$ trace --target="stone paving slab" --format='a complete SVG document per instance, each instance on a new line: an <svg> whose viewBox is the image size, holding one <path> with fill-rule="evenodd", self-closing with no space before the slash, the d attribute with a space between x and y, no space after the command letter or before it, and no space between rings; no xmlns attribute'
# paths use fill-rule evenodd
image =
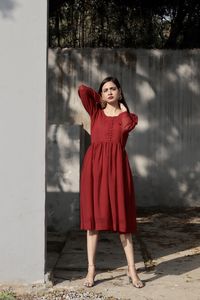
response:
<svg viewBox="0 0 200 300"><path fill-rule="evenodd" d="M85 271L87 267L86 241L86 233L83 231L73 231L68 238L68 243L67 240L65 246L63 249L58 262L56 265L54 273L59 270L66 270L66 273L75 270L79 271L83 270ZM110 233L102 232L100 236L98 243L97 254L97 260L96 265L98 270L110 270L123 268L126 264L125 255L119 239L119 235L116 233ZM142 261L142 258L138 249L136 252L136 261Z"/></svg>
<svg viewBox="0 0 200 300"><path fill-rule="evenodd" d="M102 232L101 237L99 241L97 255L97 270L96 283L92 290L96 292L101 292L107 296L120 297L123 299L147 299L152 300L168 299L177 300L180 296L182 300L200 300L200 209L192 210L189 209L181 212L174 211L164 212L148 212L141 214L138 220L139 234L134 240L135 248L136 266L141 278L145 283L145 288L138 290L128 283L126 275L126 261L118 234ZM55 286L71 288L77 289L83 286L84 278L87 266L86 253L86 242L84 232L71 232L71 236L66 243L59 260L54 270L55 282Z"/></svg>

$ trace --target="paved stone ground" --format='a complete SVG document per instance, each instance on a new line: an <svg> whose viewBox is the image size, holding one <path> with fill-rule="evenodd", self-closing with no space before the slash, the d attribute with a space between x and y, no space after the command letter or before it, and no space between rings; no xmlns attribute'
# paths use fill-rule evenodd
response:
<svg viewBox="0 0 200 300"><path fill-rule="evenodd" d="M200 300L200 209L187 209L183 211L172 210L152 212L154 211L139 212L138 225L138 235L134 238L135 250L136 264L140 277L145 283L145 287L141 289L136 289L129 283L126 276L126 259L117 233L103 232L100 235L97 254L97 270L96 283L94 287L89 289L83 287L84 277L86 273L87 264L86 253L86 239L85 232L73 231L66 237L51 233L48 237L48 270L53 270L53 286L43 286L13 287L20 300L28 299L49 299L53 300L72 299L105 299L109 300L120 299L137 299L160 300L164 299L176 300L180 298L183 300Z"/></svg>

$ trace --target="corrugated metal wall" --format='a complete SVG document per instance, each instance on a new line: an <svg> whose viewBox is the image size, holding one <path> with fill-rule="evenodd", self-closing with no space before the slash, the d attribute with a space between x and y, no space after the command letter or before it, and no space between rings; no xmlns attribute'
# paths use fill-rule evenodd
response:
<svg viewBox="0 0 200 300"><path fill-rule="evenodd" d="M120 49L91 49L79 49L49 50L49 88L48 92L49 102L49 112L48 116L49 124L60 124L67 123L72 124L83 123L85 128L89 133L89 119L81 104L77 94L77 87L82 82L91 86L97 90L102 79L109 75L116 76L121 82L126 99L131 111L139 115L139 123L135 130L130 133L128 142L126 147L133 173L136 192L137 205L142 207L161 206L200 206L200 153L199 149L200 145L200 50L164 50Z"/></svg>

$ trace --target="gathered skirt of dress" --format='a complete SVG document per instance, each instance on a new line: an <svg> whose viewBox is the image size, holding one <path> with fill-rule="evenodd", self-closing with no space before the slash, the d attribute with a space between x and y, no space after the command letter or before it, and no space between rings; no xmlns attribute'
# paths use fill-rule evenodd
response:
<svg viewBox="0 0 200 300"><path fill-rule="evenodd" d="M81 175L81 191L80 195L81 217L81 229L98 230L107 230L116 231L124 233L131 232L135 232L136 228L135 200L134 197L134 189L131 172L128 159L126 152L119 143L102 142L104 143L94 143L90 145L84 158Z"/></svg>

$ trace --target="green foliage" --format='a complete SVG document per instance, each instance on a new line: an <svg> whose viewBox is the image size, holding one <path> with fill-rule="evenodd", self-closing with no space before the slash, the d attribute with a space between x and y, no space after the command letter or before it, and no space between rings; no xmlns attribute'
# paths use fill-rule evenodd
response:
<svg viewBox="0 0 200 300"><path fill-rule="evenodd" d="M200 4L199 0L185 0L181 1L177 0L156 0L152 1L146 0L111 0L107 1L103 0L50 0L49 21L49 47L108 47L113 48L123 47L142 48L194 48L200 47Z"/></svg>
<svg viewBox="0 0 200 300"><path fill-rule="evenodd" d="M3 290L5 291L0 291L0 300L16 300L15 296L13 292L9 290Z"/></svg>

